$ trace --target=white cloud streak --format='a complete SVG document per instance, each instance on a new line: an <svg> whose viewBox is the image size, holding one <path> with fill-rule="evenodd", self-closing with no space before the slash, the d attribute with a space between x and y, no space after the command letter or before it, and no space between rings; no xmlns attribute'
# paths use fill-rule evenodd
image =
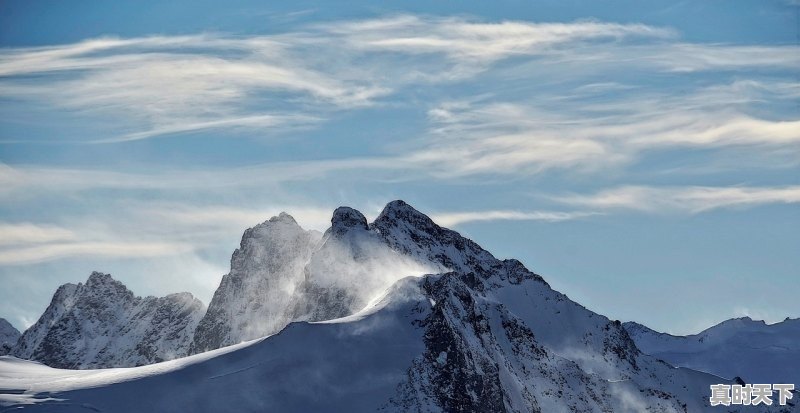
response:
<svg viewBox="0 0 800 413"><path fill-rule="evenodd" d="M191 246L178 243L164 243L98 242L75 242L71 243L54 243L16 248L8 248L0 250L0 265L23 265L71 257L111 257L118 258L171 256L191 251Z"/></svg>
<svg viewBox="0 0 800 413"><path fill-rule="evenodd" d="M280 35L238 36L210 33L185 36L153 36L125 39L99 38L66 45L0 50L0 95L47 105L51 104L120 121L114 135L87 140L98 143L112 143L215 130L253 132L262 136L318 126L339 110L351 110L379 104L379 99L420 84L444 84L473 78L511 57L522 61L512 66L510 80L536 66L537 81L579 74L587 67L608 72L639 68L676 73L755 68L797 68L800 64L797 46L748 46L675 43L676 33L670 29L644 25L581 21L571 23L485 22L463 18L404 15L390 17L309 25ZM416 149L384 158L270 165L272 181L300 179L342 169L412 169L440 177L456 177L479 174L535 174L547 171L594 172L633 163L646 151L674 147L697 148L739 145L798 145L800 121L793 119L766 119L748 114L744 107L762 98L796 98L800 87L790 81L778 86L739 82L728 88L712 87L678 95L657 95L610 101L594 107L587 103L550 107L556 96L536 95L536 103L515 101L444 103L430 110L431 132ZM49 171L17 167L0 169L0 180L17 189L32 180L54 188L67 179L75 186L90 186L96 175L85 171ZM97 187L192 186L191 178L174 175L152 177L109 173L97 178ZM201 182L236 181L212 176ZM600 92L578 88L574 93ZM25 80L36 74L36 82Z"/></svg>
<svg viewBox="0 0 800 413"><path fill-rule="evenodd" d="M457 61L490 63L510 56L543 54L560 45L584 41L598 41L619 40L629 37L669 38L676 35L672 30L637 24L628 25L590 21L570 23L534 23L507 21L492 23L473 22L459 18L422 18L415 16L406 15L388 18L358 22L343 23L321 26L325 31L342 36L351 47L362 50L388 51L410 54L440 54Z"/></svg>
<svg viewBox="0 0 800 413"><path fill-rule="evenodd" d="M59 168L30 165L8 165L0 163L0 194L6 195L11 202L11 195L23 197L42 194L99 189L118 189L123 190L140 189L162 191L232 190L320 178L330 173L363 169L376 171L401 169L409 166L401 160L390 158L348 158L339 160L280 162L243 167L212 169L153 169L149 172L124 172L102 169Z"/></svg>
<svg viewBox="0 0 800 413"><path fill-rule="evenodd" d="M533 211L497 210L490 210L488 211L454 212L433 214L431 218L438 224L445 227L452 226L457 226L461 224L475 222L485 222L503 220L557 222L584 218L598 214L594 212Z"/></svg>
<svg viewBox="0 0 800 413"><path fill-rule="evenodd" d="M288 115L284 116L278 115L259 115L257 116L232 117L210 121L188 122L156 127L146 131L131 133L115 138L93 140L94 143L108 143L141 140L163 135L172 135L203 130L220 129L225 129L229 132L237 128L272 129L284 128L295 129L306 127L321 121L323 119L308 116Z"/></svg>
<svg viewBox="0 0 800 413"><path fill-rule="evenodd" d="M800 120L759 118L747 113L751 102L790 100L797 98L799 84L779 82L775 84L749 81L737 81L727 85L718 85L680 94L656 93L642 93L596 102L586 98L587 88L579 87L570 94L561 92L559 96L539 95L534 102L495 102L485 98L447 102L431 109L428 114L432 125L429 138L403 159L446 177L493 173L520 175L558 169L574 172L593 172L632 163L651 151L669 149L720 149L749 146L754 150L772 151L779 148L800 153Z"/></svg>
<svg viewBox="0 0 800 413"><path fill-rule="evenodd" d="M76 239L76 234L71 230L57 226L51 225L39 225L31 223L0 223L0 246L5 245L25 244L72 240Z"/></svg>
<svg viewBox="0 0 800 413"><path fill-rule="evenodd" d="M662 38L674 35L670 30L637 24L626 25L596 22L554 23L504 22L486 23L456 18L404 16L313 25L289 33L255 36L234 36L210 33L186 36L152 36L126 39L100 38L64 45L0 50L0 95L117 118L129 132L99 139L100 142L118 142L229 126L263 130L298 126L293 120L325 119L333 111L375 105L375 99L412 84L447 81L473 76L485 70L491 63L516 55L535 56L578 42L612 42L631 37ZM415 59L399 68L386 53L411 56L424 54L427 58ZM30 75L36 75L35 83L28 80Z"/></svg>
<svg viewBox="0 0 800 413"><path fill-rule="evenodd" d="M601 191L590 195L573 195L552 197L553 200L566 204L603 210L614 209L628 209L654 213L689 213L694 214L724 208L748 208L771 204L800 204L800 186L764 187L747 187L743 186L725 187L694 186L684 187L625 186Z"/></svg>

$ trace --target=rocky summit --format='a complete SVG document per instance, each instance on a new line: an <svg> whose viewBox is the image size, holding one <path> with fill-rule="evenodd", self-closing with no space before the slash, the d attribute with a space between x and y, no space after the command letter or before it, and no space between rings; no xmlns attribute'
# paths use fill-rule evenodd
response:
<svg viewBox="0 0 800 413"><path fill-rule="evenodd" d="M186 355L196 327L205 310L204 305L189 293L172 294L164 297L137 297L120 282L114 279L108 274L93 272L85 283L62 285L56 292L50 304L38 321L24 333L12 351L13 356L41 362L52 367L75 369L140 366L178 358Z"/></svg>

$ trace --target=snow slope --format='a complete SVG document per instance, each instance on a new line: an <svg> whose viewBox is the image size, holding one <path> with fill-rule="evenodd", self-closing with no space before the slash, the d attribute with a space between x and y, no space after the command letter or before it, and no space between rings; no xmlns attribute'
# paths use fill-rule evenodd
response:
<svg viewBox="0 0 800 413"><path fill-rule="evenodd" d="M694 335L676 336L657 332L645 326L632 322L625 323L625 327L639 348L644 352L675 365L712 373L724 377L732 378L737 376L749 383L793 383L800 389L800 319L788 319L771 325L745 317L725 321Z"/></svg>
<svg viewBox="0 0 800 413"><path fill-rule="evenodd" d="M439 227L426 216L401 201L393 201L370 226L347 209L335 214L349 223L336 237L347 242L347 257L363 262L360 253L371 250L356 247L380 241L390 250L417 264L447 269L438 274L402 278L392 284L384 295L356 314L331 321L292 323L275 335L237 346L145 367L88 372L56 370L10 358L0 358L0 398L7 406L28 402L30 411L81 412L197 411L356 412L563 412L668 412L729 411L708 407L709 385L727 381L709 374L672 366L640 352L620 323L592 312L550 288L547 283L516 260L500 260L456 232ZM768 409L748 406L740 411L757 412ZM343 236L356 228L358 241ZM794 406L769 411L799 411ZM371 278L371 272L358 272L359 277ZM381 269L381 273L396 274L392 269ZM306 281L316 278L310 272ZM368 285L376 279L363 279Z"/></svg>
<svg viewBox="0 0 800 413"><path fill-rule="evenodd" d="M107 274L93 272L85 283L62 285L54 295L50 304L38 321L25 332L11 352L14 356L39 361L53 367L81 369L91 368L139 366L185 356L196 326L205 311L204 305L189 293L172 294L164 297L137 297L121 283Z"/></svg>
<svg viewBox="0 0 800 413"><path fill-rule="evenodd" d="M0 355L4 355L9 353L21 335L19 331L15 328L4 318L0 318Z"/></svg>

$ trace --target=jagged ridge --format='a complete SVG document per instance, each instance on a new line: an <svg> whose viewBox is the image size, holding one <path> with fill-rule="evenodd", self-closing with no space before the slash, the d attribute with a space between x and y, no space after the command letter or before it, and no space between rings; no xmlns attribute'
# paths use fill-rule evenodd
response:
<svg viewBox="0 0 800 413"><path fill-rule="evenodd" d="M195 328L205 309L204 305L189 293L172 294L164 297L137 297L120 282L114 279L108 274L93 272L85 284L64 284L57 290L50 304L38 321L23 334L12 352L14 356L38 361L53 367L77 369L140 366L185 356Z"/></svg>

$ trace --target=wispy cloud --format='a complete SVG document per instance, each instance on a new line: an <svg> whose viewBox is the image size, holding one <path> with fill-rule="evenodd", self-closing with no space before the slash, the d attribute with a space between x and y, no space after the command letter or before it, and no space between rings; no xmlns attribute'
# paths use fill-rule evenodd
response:
<svg viewBox="0 0 800 413"><path fill-rule="evenodd" d="M435 213L430 217L438 224L444 226L456 226L465 223L505 220L520 221L533 221L558 222L583 218L598 214L595 212L586 212L540 211L491 210L486 211L456 212Z"/></svg>
<svg viewBox="0 0 800 413"><path fill-rule="evenodd" d="M763 67L773 69L795 69L800 66L800 57L797 46L787 46L759 45L751 46L716 44L699 44L679 43L669 45L662 48L652 48L644 46L638 46L627 53L642 57L644 62L660 66L666 70L677 72L688 72L718 70L737 70Z"/></svg>
<svg viewBox="0 0 800 413"><path fill-rule="evenodd" d="M111 257L118 258L171 256L191 251L191 246L178 243L163 243L153 242L141 243L119 242L72 242L68 243L53 243L17 248L7 248L0 250L0 265L21 265L72 257Z"/></svg>
<svg viewBox="0 0 800 413"><path fill-rule="evenodd" d="M97 38L66 45L0 49L0 95L44 106L78 109L81 115L117 119L115 135L87 139L96 142L119 142L218 129L257 130L279 132L318 125L339 111L374 106L387 97L420 84L446 84L473 78L514 57L514 63L503 68L512 80L528 73L543 82L580 74L591 66L593 71L613 72L638 67L667 72L689 72L748 68L791 69L800 66L800 55L796 46L748 46L678 43L673 29L643 25L587 21L567 23L536 23L517 21L486 22L468 18L402 15L380 18L306 25L288 32L271 35L235 36L217 33L176 36L149 36L133 38ZM552 167L553 159L562 158L566 167L582 164L587 158L619 162L626 157L599 141L583 136L570 137L565 130L553 130L557 135L520 130L498 134L464 147L460 153L471 159L469 172L481 172L501 163L513 168L540 170ZM796 123L771 124L755 118L723 114L730 120L724 125L693 125L707 142L719 140L720 136L740 134L747 142L747 132L755 128L769 131L776 139L795 140ZM453 147L433 145L429 150L412 155L411 162L436 162ZM630 122L626 131L605 126L606 133L629 133L648 126ZM574 114L565 114L556 122L574 122ZM661 140L681 141L680 131ZM539 122L540 113L523 113ZM492 107L481 108L482 113L492 114ZM665 119L664 129L672 128Z"/></svg>
<svg viewBox="0 0 800 413"><path fill-rule="evenodd" d="M410 14L388 18L365 21L333 24L321 26L326 31L343 37L351 47L364 50L390 51L411 54L440 54L457 61L476 63L480 62L489 63L512 56L545 54L560 45L584 41L620 40L629 37L669 38L676 36L673 30L638 24L620 24L588 21L571 23L536 23L508 21L493 23L471 21L460 18L421 18Z"/></svg>
<svg viewBox="0 0 800 413"><path fill-rule="evenodd" d="M5 245L19 245L57 241L66 241L76 239L76 234L71 230L62 227L51 225L39 225L25 222L27 223L0 223L0 246Z"/></svg>
<svg viewBox="0 0 800 413"><path fill-rule="evenodd" d="M107 142L149 138L166 134L230 126L264 129L287 126L286 120L315 120L332 109L366 105L372 97L384 92L367 84L349 81L304 65L306 61L295 59L280 40L262 36L241 38L208 34L195 36L151 37L128 39L99 39L62 46L5 50L0 59L0 73L6 77L0 86L1 95L114 117L122 121L120 128L132 130L119 136L109 137ZM38 74L36 82L28 82L26 75ZM258 110L252 107L259 101Z"/></svg>
<svg viewBox="0 0 800 413"><path fill-rule="evenodd" d="M752 106L766 102L788 102L796 98L799 85L791 82L761 82L740 80L724 85L716 85L679 93L637 91L606 96L607 88L578 86L571 92L554 94L540 93L532 100L497 101L491 96L442 103L428 111L432 126L428 140L422 141L405 159L433 171L442 176L458 176L489 173L512 174L532 174L553 169L589 172L633 163L652 151L668 149L720 149L749 146L755 151L773 151L778 148L796 151L800 148L800 121L792 114L759 117L752 114ZM623 85L615 84L614 91L626 90Z"/></svg>
<svg viewBox="0 0 800 413"><path fill-rule="evenodd" d="M312 161L284 162L267 163L245 167L190 169L151 168L148 172L126 172L104 169L53 167L30 165L9 165L0 163L0 194L4 194L10 203L12 195L24 197L52 193L101 189L175 191L233 190L309 180L322 177L333 172L358 170L389 171L409 167L400 159L375 157L377 158L352 158Z"/></svg>
<svg viewBox="0 0 800 413"><path fill-rule="evenodd" d="M157 136L172 135L197 131L201 130L224 129L229 133L240 128L269 129L273 130L282 129L297 129L309 126L318 122L323 119L309 116L295 115L258 115L256 116L233 117L208 121L189 122L160 126L144 131L131 133L118 137L94 140L93 143L106 143L131 141L151 138Z"/></svg>
<svg viewBox="0 0 800 413"><path fill-rule="evenodd" d="M556 201L566 204L603 210L610 209L628 209L661 213L681 212L694 214L722 208L747 208L770 204L793 204L800 203L800 186L766 187L746 187L742 186L726 187L693 186L681 187L625 186L617 188L605 190L589 195L573 195L553 197Z"/></svg>
<svg viewBox="0 0 800 413"><path fill-rule="evenodd" d="M254 129L287 128L326 118L333 111L374 105L377 99L412 84L448 81L472 76L484 70L493 62L515 55L540 55L576 42L610 42L630 37L661 38L674 35L670 30L637 24L626 25L597 22L554 23L503 22L487 23L459 18L440 18L403 15L388 18L310 25L290 32L272 35L242 36L209 33L184 36L152 36L133 38L100 38L64 45L0 50L0 95L33 102L39 105L54 105L120 119L119 128L129 130L99 141L112 142L150 138L163 135L230 126ZM403 67L385 53L411 56L425 54L424 58L403 61Z"/></svg>

